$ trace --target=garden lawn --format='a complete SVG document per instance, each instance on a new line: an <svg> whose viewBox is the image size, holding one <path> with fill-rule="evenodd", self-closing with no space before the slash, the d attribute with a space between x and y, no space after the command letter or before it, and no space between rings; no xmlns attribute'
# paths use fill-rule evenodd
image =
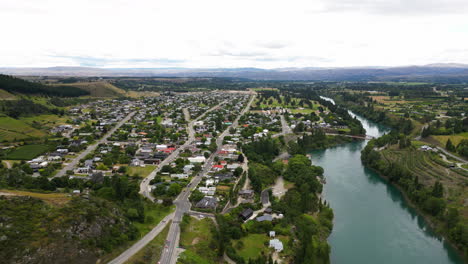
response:
<svg viewBox="0 0 468 264"><path fill-rule="evenodd" d="M267 235L263 234L249 234L248 236L244 237L239 240L233 242L233 244L236 249L239 256L240 256L245 260L253 259L257 258L262 255L260 254L263 252L267 252L268 250L267 246L264 244L269 242L269 238ZM237 241L242 241L243 245L241 249L237 249L236 247Z"/></svg>

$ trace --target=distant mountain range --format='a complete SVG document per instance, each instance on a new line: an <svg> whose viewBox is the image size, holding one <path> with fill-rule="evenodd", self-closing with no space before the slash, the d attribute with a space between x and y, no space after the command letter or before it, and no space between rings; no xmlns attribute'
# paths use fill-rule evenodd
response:
<svg viewBox="0 0 468 264"><path fill-rule="evenodd" d="M48 76L117 77L121 76L136 77L216 77L243 78L255 80L299 80L322 81L438 81L461 82L468 82L468 64L460 64L448 63L446 64L432 64L421 66L381 67L364 67L330 68L311 67L303 68L284 68L270 69L248 68L209 68L205 69L201 68L106 68L72 67L30 68L0 68L0 73L12 75L35 76Z"/></svg>

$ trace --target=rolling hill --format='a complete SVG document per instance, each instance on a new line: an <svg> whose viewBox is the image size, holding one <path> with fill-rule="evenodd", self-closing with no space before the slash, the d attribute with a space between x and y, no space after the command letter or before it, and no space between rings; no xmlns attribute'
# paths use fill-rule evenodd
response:
<svg viewBox="0 0 468 264"><path fill-rule="evenodd" d="M99 81L95 82L80 82L65 84L56 84L54 85L61 86L68 86L75 87L79 88L88 92L90 96L95 97L116 97L125 96L126 92L123 90L107 82L103 81Z"/></svg>

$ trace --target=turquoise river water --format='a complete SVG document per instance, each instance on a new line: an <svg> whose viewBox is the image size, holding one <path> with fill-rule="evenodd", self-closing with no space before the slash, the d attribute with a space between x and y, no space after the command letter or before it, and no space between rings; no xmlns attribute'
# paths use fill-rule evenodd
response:
<svg viewBox="0 0 468 264"><path fill-rule="evenodd" d="M325 150L314 151L310 152L313 164L324 167L326 182L324 186L323 199L330 203L335 215L333 231L329 238L329 242L332 248L331 258L332 264L460 264L465 263L454 249L432 231L421 216L412 208L406 202L398 189L385 181L379 175L363 166L360 159L360 152L368 141L357 141ZM358 116L367 132L367 134L376 137L382 135L386 129Z"/></svg>

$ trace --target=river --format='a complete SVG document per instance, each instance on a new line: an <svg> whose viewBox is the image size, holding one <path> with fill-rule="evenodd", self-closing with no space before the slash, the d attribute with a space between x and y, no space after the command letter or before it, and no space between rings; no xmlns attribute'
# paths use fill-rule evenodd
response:
<svg viewBox="0 0 468 264"><path fill-rule="evenodd" d="M408 206L398 189L385 181L379 175L363 166L360 159L360 152L368 141L356 141L328 149L311 152L313 164L324 167L326 181L323 196L326 201L330 203L335 215L333 231L329 238L329 242L331 246L331 260L333 264L455 264L465 263L453 248L436 235L414 209ZM377 137L385 133L386 129L358 116L369 136Z"/></svg>

